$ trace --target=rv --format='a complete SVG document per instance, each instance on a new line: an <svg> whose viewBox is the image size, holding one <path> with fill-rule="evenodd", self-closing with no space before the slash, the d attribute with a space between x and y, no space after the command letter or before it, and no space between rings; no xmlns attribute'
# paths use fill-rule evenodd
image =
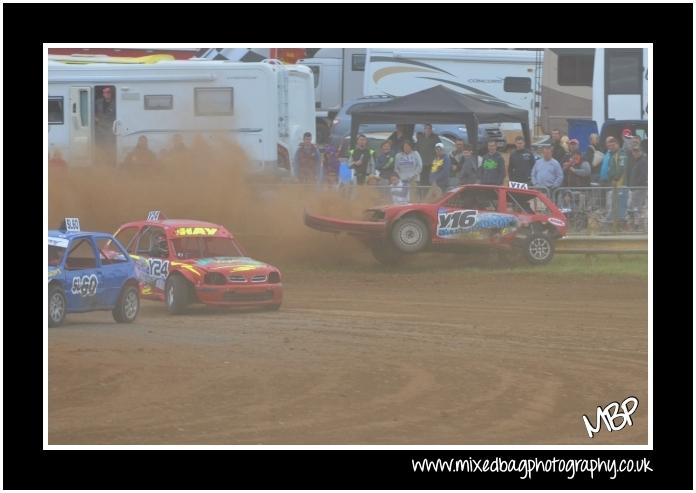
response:
<svg viewBox="0 0 696 493"><path fill-rule="evenodd" d="M97 150L106 152L119 164L141 136L147 136L151 149L156 152L168 146L173 135L180 134L186 142L198 134L207 138L221 136L238 142L257 169L290 169L290 158L306 130L315 134L313 73L306 67L284 65L270 62L246 63L219 61L160 61L141 63L91 63L84 57L71 60L52 61L48 58L48 132L49 150L59 149L71 167L92 164ZM105 92L111 94L115 111L105 117L99 113Z"/></svg>
<svg viewBox="0 0 696 493"><path fill-rule="evenodd" d="M363 96L363 92L366 49L362 48L323 48L316 51L312 58L303 58L296 62L308 67L313 71L316 106L316 124L320 142L328 141L329 134L333 119L345 102Z"/></svg>
<svg viewBox="0 0 696 493"><path fill-rule="evenodd" d="M542 55L536 50L477 49L367 49L363 88L365 95L384 95L401 96L439 85L464 93L481 95L501 100L509 104L528 110L530 130L535 128L534 118L540 84ZM502 124L501 129L508 131L519 131L519 125Z"/></svg>
<svg viewBox="0 0 696 493"><path fill-rule="evenodd" d="M625 120L630 119L636 120L647 119L648 71L647 49L625 48L610 49L598 48L560 48L562 49L545 49L542 82L542 102L541 123L544 133L548 133L556 127L567 133L569 119L584 120L594 120L597 128L601 128L604 122L609 119Z"/></svg>

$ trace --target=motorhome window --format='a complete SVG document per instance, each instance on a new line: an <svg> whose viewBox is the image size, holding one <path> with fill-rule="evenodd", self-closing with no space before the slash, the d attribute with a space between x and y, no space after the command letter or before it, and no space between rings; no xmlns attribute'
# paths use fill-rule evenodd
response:
<svg viewBox="0 0 696 493"><path fill-rule="evenodd" d="M594 55L580 55L575 54L571 55L558 55L558 85L565 86L592 86L594 63Z"/></svg>
<svg viewBox="0 0 696 493"><path fill-rule="evenodd" d="M64 114L63 97L49 97L48 102L48 124L64 124Z"/></svg>
<svg viewBox="0 0 696 493"><path fill-rule="evenodd" d="M312 71L314 79L314 88L318 87L320 71L320 67L318 66L309 66L309 67Z"/></svg>
<svg viewBox="0 0 696 493"><path fill-rule="evenodd" d="M531 92L531 78L525 77L505 77L504 82L504 92L521 93L527 93Z"/></svg>
<svg viewBox="0 0 696 493"><path fill-rule="evenodd" d="M195 88L195 116L221 116L233 114L233 88L230 87L218 88Z"/></svg>
<svg viewBox="0 0 696 493"><path fill-rule="evenodd" d="M173 95L144 95L144 110L169 110L173 109Z"/></svg>
<svg viewBox="0 0 696 493"><path fill-rule="evenodd" d="M641 77L641 60L642 54L641 50L607 50L607 63L606 67L608 84L607 89L610 94L641 94L641 89L640 85Z"/></svg>
<svg viewBox="0 0 696 493"><path fill-rule="evenodd" d="M352 70L355 71L364 71L365 69L365 63L366 55L364 54L353 54L352 57Z"/></svg>
<svg viewBox="0 0 696 493"><path fill-rule="evenodd" d="M89 94L88 90L80 90L79 96L80 98L80 118L82 127L89 127Z"/></svg>

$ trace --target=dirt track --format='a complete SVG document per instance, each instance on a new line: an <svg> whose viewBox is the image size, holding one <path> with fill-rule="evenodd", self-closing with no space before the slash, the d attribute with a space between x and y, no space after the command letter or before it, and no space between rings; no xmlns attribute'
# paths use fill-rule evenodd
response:
<svg viewBox="0 0 696 493"><path fill-rule="evenodd" d="M169 317L161 304L145 303L137 322L131 326L115 325L109 312L69 315L66 326L49 330L49 444L411 444L647 444L647 280L636 277L613 278L494 272L457 273L441 269L432 273L335 271L329 274L296 269L286 273L284 308L274 313L235 313L195 309L189 316ZM631 395L641 400L632 426L614 433L604 429L590 441L580 416L594 413L597 408Z"/></svg>

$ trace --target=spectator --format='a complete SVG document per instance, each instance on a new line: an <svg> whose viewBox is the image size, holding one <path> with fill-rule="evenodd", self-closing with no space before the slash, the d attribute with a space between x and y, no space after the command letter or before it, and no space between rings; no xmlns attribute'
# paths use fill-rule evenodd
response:
<svg viewBox="0 0 696 493"><path fill-rule="evenodd" d="M497 152L497 145L495 141L491 140L487 144L488 153L484 157L481 165L480 182L481 184L490 185L502 185L505 179L506 173L504 160L500 153Z"/></svg>
<svg viewBox="0 0 696 493"><path fill-rule="evenodd" d="M321 171L321 157L318 148L312 142L312 135L310 131L303 134L303 142L300 143L294 157L294 172L296 176L301 183L318 183Z"/></svg>
<svg viewBox="0 0 696 493"><path fill-rule="evenodd" d="M533 186L544 187L551 189L559 187L563 181L563 171L557 160L553 158L553 148L550 144L543 147L543 155L541 159L537 160L532 170L532 182Z"/></svg>
<svg viewBox="0 0 696 493"><path fill-rule="evenodd" d="M403 152L398 153L395 157L395 171L399 176L401 181L407 184L414 183L420 176L423 167L423 163L420 154L416 151L413 150L413 143L407 139L403 144Z"/></svg>
<svg viewBox="0 0 696 493"><path fill-rule="evenodd" d="M191 159L190 152L185 144L181 134L174 134L172 137L172 141L170 146L162 151L161 155L162 159L179 162L180 163L184 162L189 165Z"/></svg>
<svg viewBox="0 0 696 493"><path fill-rule="evenodd" d="M399 153L403 151L403 144L405 140L410 140L410 138L406 136L407 129L405 125L400 125L396 124L396 130L392 133L388 139L391 141L391 147L394 153Z"/></svg>
<svg viewBox="0 0 696 493"><path fill-rule="evenodd" d="M122 167L129 170L135 171L150 170L154 170L157 165L157 160L153 151L149 149L149 145L147 137L142 134L138 139L136 146L125 158Z"/></svg>
<svg viewBox="0 0 696 493"><path fill-rule="evenodd" d="M600 165L604 156L600 149L599 139L599 135L593 132L590 136L590 142L586 151L583 157L584 160L591 164L591 182L598 182L599 180Z"/></svg>
<svg viewBox="0 0 696 493"><path fill-rule="evenodd" d="M367 177L366 181L366 185L376 186L379 185L379 177L374 175L371 175Z"/></svg>
<svg viewBox="0 0 696 493"><path fill-rule="evenodd" d="M335 147L331 145L327 145L324 149L323 158L323 176L326 177L328 183L328 178L332 176L338 181L338 177L339 173L340 165L339 153Z"/></svg>
<svg viewBox="0 0 696 493"><path fill-rule="evenodd" d="M647 155L643 153L640 143L635 143L631 150L633 164L628 179L628 187L648 187L648 166ZM644 206L647 195L647 190L639 189L630 190L628 209L635 212L640 212Z"/></svg>
<svg viewBox="0 0 696 493"><path fill-rule="evenodd" d="M559 164L564 161L564 157L567 151L562 144L562 135L560 129L553 129L551 133L552 156Z"/></svg>
<svg viewBox="0 0 696 493"><path fill-rule="evenodd" d="M113 124L116 118L115 107L115 103L112 86L106 86L101 88L101 97L97 97L95 101L94 112L94 130L95 142L101 154L101 157L106 164L113 166L115 161L115 150L116 142L113 130Z"/></svg>
<svg viewBox="0 0 696 493"><path fill-rule="evenodd" d="M374 167L374 151L368 147L367 143L368 143L366 136L361 133L358 137L356 147L351 149L348 154L348 157L351 169L355 170L356 179L359 185L363 185L367 176L371 174Z"/></svg>
<svg viewBox="0 0 696 493"><path fill-rule="evenodd" d="M459 183L459 179L458 177L462 169L464 158L464 141L461 139L456 139L455 144L455 149L451 151L450 156L449 154L451 164L450 179L449 186L457 186Z"/></svg>
<svg viewBox="0 0 696 493"><path fill-rule="evenodd" d="M389 140L385 140L381 145L380 152L375 159L375 170L379 172L380 178L388 180L390 175L394 172L395 157L391 149L393 143Z"/></svg>
<svg viewBox="0 0 696 493"><path fill-rule="evenodd" d="M458 183L462 185L469 184L475 184L479 182L480 166L482 161L480 157L477 158L473 153L473 146L469 144L465 144L463 147L463 158L461 168L458 177Z"/></svg>
<svg viewBox="0 0 696 493"><path fill-rule="evenodd" d="M606 185L610 185L615 187L623 185L625 172L627 161L627 157L624 151L619 146L617 139L611 136L606 139L607 154L606 152L601 166L600 175L601 182Z"/></svg>
<svg viewBox="0 0 696 493"><path fill-rule="evenodd" d="M63 169L67 168L67 162L63 158L62 153L59 149L55 149L52 156L49 152L48 167L54 169Z"/></svg>
<svg viewBox="0 0 696 493"><path fill-rule="evenodd" d="M397 173L392 173L389 177L389 181L390 191L392 198L393 203L398 204L404 204L409 203L409 187L403 183Z"/></svg>
<svg viewBox="0 0 696 493"><path fill-rule="evenodd" d="M560 162L564 171L564 179L563 186L570 186L568 183L569 174L567 170L575 164L575 158L574 156L575 152L579 150L579 141L576 139L570 139L568 142L568 146L569 150L564 157L563 161Z"/></svg>
<svg viewBox="0 0 696 493"><path fill-rule="evenodd" d="M424 133L418 137L417 149L425 165L421 171L421 176L420 181L421 185L426 186L430 185L429 177L431 169L430 165L435 157L435 146L437 143L441 143L439 136L432 131L432 125L428 123L424 125Z"/></svg>
<svg viewBox="0 0 696 493"><path fill-rule="evenodd" d="M563 165L565 176L566 186L571 187L588 187L590 183L591 168L588 162L583 160L582 153L576 148L573 152L570 159Z"/></svg>
<svg viewBox="0 0 696 493"><path fill-rule="evenodd" d="M518 135L515 139L515 145L516 149L510 154L508 172L510 181L525 183L529 185L531 184L531 173L536 160L533 154L525 145L524 137Z"/></svg>
<svg viewBox="0 0 696 493"><path fill-rule="evenodd" d="M437 143L435 146L435 155L431 163L429 177L431 186L436 186L443 192L448 189L451 168L451 164L449 156L445 154L443 143Z"/></svg>

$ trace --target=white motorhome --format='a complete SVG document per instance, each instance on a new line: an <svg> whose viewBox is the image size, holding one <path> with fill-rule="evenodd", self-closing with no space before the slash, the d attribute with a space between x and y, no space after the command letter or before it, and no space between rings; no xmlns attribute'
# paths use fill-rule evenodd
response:
<svg viewBox="0 0 696 493"><path fill-rule="evenodd" d="M609 49L599 48L595 50L592 92L592 119L597 122L598 128L601 129L606 120L612 119L619 120L644 120L648 118L648 50L643 48L621 48Z"/></svg>
<svg viewBox="0 0 696 493"><path fill-rule="evenodd" d="M299 59L297 63L305 65L311 69L314 75L314 82L316 106L316 117L317 131L322 141L328 138L332 120L346 101L363 96L366 48L322 48L317 51L312 58Z"/></svg>
<svg viewBox="0 0 696 493"><path fill-rule="evenodd" d="M92 63L82 58L71 63L48 61L48 130L49 149L60 149L70 166L79 166L91 163L98 146L111 146L118 163L132 149L141 135L147 136L152 150L156 152L169 145L174 134L179 134L188 142L198 133L205 137L224 136L238 142L258 169L290 168L289 160L305 131L315 132L312 72L306 67L284 65L270 61L266 63L244 63L220 61L162 61L155 63ZM103 89L109 87L115 102L115 114L111 125L112 135L105 136L95 131L95 107L99 105Z"/></svg>
<svg viewBox="0 0 696 493"><path fill-rule="evenodd" d="M492 97L528 110L530 130L535 128L534 116L538 101L543 53L533 50L477 49L367 49L364 79L364 95L385 95L402 96L435 86L441 85L460 92ZM520 125L502 124L501 129L516 131Z"/></svg>

